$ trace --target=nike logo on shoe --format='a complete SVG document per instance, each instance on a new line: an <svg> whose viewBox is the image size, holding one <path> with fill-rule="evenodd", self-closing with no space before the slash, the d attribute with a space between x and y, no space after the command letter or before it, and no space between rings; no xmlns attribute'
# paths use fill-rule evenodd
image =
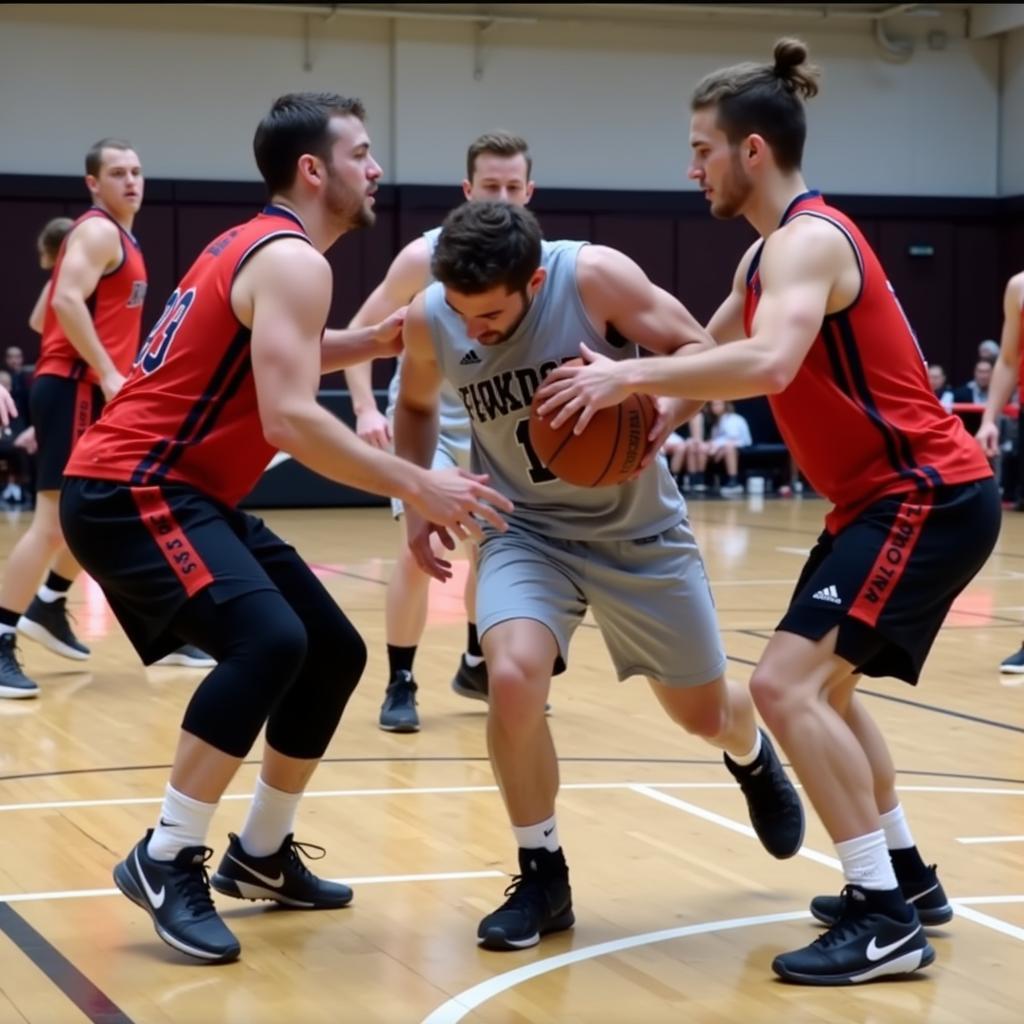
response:
<svg viewBox="0 0 1024 1024"><path fill-rule="evenodd" d="M284 872L280 872L275 880L260 873L249 865L228 853L228 858L243 868L256 878L273 888L281 888L285 880Z"/></svg>
<svg viewBox="0 0 1024 1024"><path fill-rule="evenodd" d="M908 942L920 931L922 926L919 924L914 930L895 942L881 947L877 946L877 937L873 936L867 948L866 953L869 961L876 962L884 958Z"/></svg>
<svg viewBox="0 0 1024 1024"><path fill-rule="evenodd" d="M937 890L939 886L937 882L936 884L925 890L913 896L907 898L907 903L913 903L920 899Z"/></svg>
<svg viewBox="0 0 1024 1024"><path fill-rule="evenodd" d="M133 854L135 861L137 873L141 881L148 900L154 909L160 909L165 900L165 887L161 886L159 892L154 891L150 885L141 866L136 849Z"/></svg>

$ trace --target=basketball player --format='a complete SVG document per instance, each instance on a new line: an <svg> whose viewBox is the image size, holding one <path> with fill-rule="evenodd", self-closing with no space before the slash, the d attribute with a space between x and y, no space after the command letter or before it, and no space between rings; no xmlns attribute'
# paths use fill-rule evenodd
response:
<svg viewBox="0 0 1024 1024"><path fill-rule="evenodd" d="M1024 363L1021 359L1021 346L1024 333L1024 271L1010 278L1004 291L1004 317L998 357L994 369L981 425L976 436L986 456L993 459L999 452L999 421L1003 409L1017 388L1019 401L1018 424L1024 427ZM1000 668L1002 673L1017 674L1024 673L1024 644L1019 650L1002 661ZM1024 434L1019 433L1020 464L1024 469ZM1024 489L1024 475L1019 474L1019 486Z"/></svg>
<svg viewBox="0 0 1024 1024"><path fill-rule="evenodd" d="M85 436L70 460L61 499L62 521L70 547L104 592L139 655L148 664L184 640L201 645L218 659L186 710L172 773L156 828L148 832L113 872L117 887L152 916L160 938L184 953L213 963L237 958L240 944L214 910L205 869L207 831L217 803L265 724L266 748L254 802L240 836L233 835L211 884L223 894L310 909L342 907L352 898L350 888L318 879L301 862L292 827L301 794L328 744L366 662L364 641L299 555L257 519L236 509L278 448L329 478L377 493L393 494L461 538L480 534L477 514L498 530L505 524L493 507L508 509L511 504L464 470L425 472L365 444L316 402L320 375L398 348L402 316L358 332L323 332L333 284L324 252L348 229L371 225L379 166L371 155L361 102L331 94L302 93L279 98L257 128L253 149L271 201L259 215L212 240L172 293L124 388Z"/></svg>
<svg viewBox="0 0 1024 1024"><path fill-rule="evenodd" d="M388 588L386 602L386 640L390 675L379 719L381 729L398 732L413 732L419 729L413 662L426 624L429 578L417 565L406 543L401 543ZM467 155L467 176L461 186L466 199L491 199L526 205L533 194L532 163L525 140L504 132L484 134L471 143ZM362 327L378 322L405 305L431 281L430 261L440 228L435 228L409 243L394 260L386 276L353 319L351 327ZM389 416L380 415L373 395L369 363L351 368L346 374L353 399L359 436L379 448L388 449L391 442L390 422L400 382L401 364L400 359L389 389ZM472 699L487 700L487 672L477 633L475 606L475 553L468 549L469 569L464 594L467 621L467 646L451 685L455 692ZM445 385L441 393L441 429L432 465L437 468L469 465L469 421L459 396ZM396 519L403 513L400 502L392 502Z"/></svg>
<svg viewBox="0 0 1024 1024"><path fill-rule="evenodd" d="M73 446L85 427L98 415L104 398L116 394L137 350L146 281L145 265L131 229L143 198L143 178L138 156L126 141L101 139L85 155L86 182L94 205L69 227L54 259L52 276L45 293L41 349L31 393L31 417L38 441L38 472L36 505L31 524L11 552L0 588L0 697L37 697L40 687L23 673L17 656L16 629L61 655L78 660L89 657L89 649L77 639L67 618L66 597L79 568L63 544L58 517L58 493L64 466ZM48 565L52 565L44 585L32 596ZM41 266L51 257L40 241ZM33 316L38 325L38 304Z"/></svg>
<svg viewBox="0 0 1024 1024"><path fill-rule="evenodd" d="M786 980L817 985L846 984L917 970L935 958L920 926L945 922L953 914L935 872L918 853L895 790L893 763L880 732L854 691L861 675L893 676L914 684L949 606L989 557L1000 526L1000 499L987 463L957 417L947 414L931 391L921 350L877 258L853 222L805 185L800 169L806 129L802 98L816 94L817 69L806 65L807 48L796 40L781 40L770 64L743 64L715 72L698 84L692 103L690 177L699 182L717 218L745 217L761 236L739 263L733 289L708 326L720 347L688 358L616 362L586 351L589 366L555 371L541 410L555 423L581 409L581 426L595 409L634 391L701 398L768 395L782 435L812 487L836 505L796 587L791 604L752 676L751 687L758 709L785 751L837 849L847 883L840 897L816 897L810 909L831 928L810 946L776 957L772 968Z"/></svg>
<svg viewBox="0 0 1024 1024"><path fill-rule="evenodd" d="M443 379L460 395L471 421L473 461L515 505L506 534L487 529L479 551L478 622L489 673L488 748L518 846L519 868L506 902L480 922L477 939L488 949L511 950L534 946L542 935L574 924L568 875L555 817L559 765L544 712L553 672L565 670L571 636L591 607L620 679L643 675L671 720L725 752L725 763L743 790L755 829L766 849L780 859L797 853L805 826L800 802L765 734L758 729L747 689L727 681L712 597L681 497L664 460L621 487L583 488L564 483L547 471L528 444L530 399L545 374L577 352L581 337L612 358L621 358L640 347L678 353L711 344L704 332L677 300L651 283L636 264L614 249L566 241L542 243L539 225L527 209L506 203L474 202L458 207L445 220L431 263L436 282L414 300L407 313L402 381L395 418L396 451L421 466L429 465L436 444L438 397ZM407 537L420 565L433 575L446 569L430 547L431 526L416 512L407 515ZM700 406L695 403L674 403L654 429L664 435Z"/></svg>

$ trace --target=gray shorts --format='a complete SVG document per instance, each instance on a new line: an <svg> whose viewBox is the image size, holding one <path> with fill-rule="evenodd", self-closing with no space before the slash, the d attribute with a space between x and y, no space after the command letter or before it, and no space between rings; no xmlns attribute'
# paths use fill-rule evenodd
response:
<svg viewBox="0 0 1024 1024"><path fill-rule="evenodd" d="M431 464L431 469L444 469L461 468L469 471L469 448L458 440L439 434L438 443ZM391 506L393 518L397 520L404 515L404 506L402 500L392 497Z"/></svg>
<svg viewBox="0 0 1024 1024"><path fill-rule="evenodd" d="M688 524L683 523L655 536L632 540L591 542L554 540L514 526L505 534L488 533L480 548L478 571L477 620L480 635L499 623L516 619L533 619L548 627L557 642L561 662L566 662L570 639L590 606L620 680L639 674L672 686L687 687L709 683L723 674L726 665L713 599L700 553Z"/></svg>

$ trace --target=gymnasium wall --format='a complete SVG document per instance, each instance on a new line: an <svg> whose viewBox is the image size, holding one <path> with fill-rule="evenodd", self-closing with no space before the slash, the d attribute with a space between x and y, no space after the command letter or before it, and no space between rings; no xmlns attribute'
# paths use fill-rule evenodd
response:
<svg viewBox="0 0 1024 1024"><path fill-rule="evenodd" d="M823 94L809 105L808 180L845 205L876 245L930 359L946 364L956 382L968 377L978 339L998 335L1001 282L1024 261L1022 201L1000 196L1024 193L1024 33L967 41L957 17L894 19L887 31L915 43L913 56L903 64L883 55L865 22L738 23L661 27L642 24L496 24L476 49L473 25L338 17L327 23L310 17L307 48L301 16L171 5L3 5L0 13L0 221L6 226L0 313L4 344L22 344L32 355L36 341L23 322L44 279L31 257L34 234L48 217L85 208L79 161L88 144L103 134L124 134L136 143L148 174L146 203L136 225L152 275L147 323L205 240L249 214L262 197L251 161L251 132L270 99L289 89L337 89L361 94L369 107L374 145L393 185L381 193L377 228L342 240L331 254L337 272L333 323L343 323L382 274L396 249L456 202L467 140L499 125L522 132L531 140L540 188L534 204L550 237L581 237L617 246L637 258L657 282L677 292L699 317L707 317L726 290L734 261L751 236L745 224L716 225L686 178L687 96L700 75L727 62L767 56L777 35L798 29L826 70Z"/></svg>

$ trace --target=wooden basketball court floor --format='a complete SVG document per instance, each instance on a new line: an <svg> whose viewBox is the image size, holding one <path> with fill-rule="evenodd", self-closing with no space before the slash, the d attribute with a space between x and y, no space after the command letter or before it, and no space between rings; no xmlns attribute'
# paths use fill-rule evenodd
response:
<svg viewBox="0 0 1024 1024"><path fill-rule="evenodd" d="M94 657L78 666L23 642L26 667L44 688L36 702L0 701L0 1024L75 1022L457 1022L1000 1022L1021 1020L1024 984L1024 677L1000 677L997 664L1024 640L1024 515L1007 513L998 552L958 603L937 642L919 688L871 679L863 688L894 749L903 801L925 857L937 862L957 912L952 923L932 933L937 963L912 979L843 989L792 988L773 979L770 959L818 934L806 910L809 897L841 887L832 848L811 812L802 855L782 863L768 858L750 832L742 800L713 750L669 724L640 679L617 685L596 629L586 624L576 635L569 672L554 682L551 724L563 763L559 825L572 873L577 927L520 953L490 953L475 946L477 920L499 903L515 849L485 755L484 706L457 697L447 687L465 636L458 587L436 587L417 667L423 728L417 735L387 735L375 725L386 673L382 605L398 534L384 509L271 512L266 518L307 557L369 640L371 664L300 812L297 837L328 849L315 870L354 885L355 903L343 911L302 913L220 898L219 906L244 947L240 962L215 968L188 962L157 939L146 916L113 890L110 869L155 819L183 706L200 676L188 670L142 669L92 583L76 583L71 609ZM818 500L693 502L690 513L713 580L732 677L745 681L781 611L826 508ZM245 765L213 821L215 865L230 831L240 828L258 768ZM6 553L26 523L13 514L0 521L0 552Z"/></svg>

